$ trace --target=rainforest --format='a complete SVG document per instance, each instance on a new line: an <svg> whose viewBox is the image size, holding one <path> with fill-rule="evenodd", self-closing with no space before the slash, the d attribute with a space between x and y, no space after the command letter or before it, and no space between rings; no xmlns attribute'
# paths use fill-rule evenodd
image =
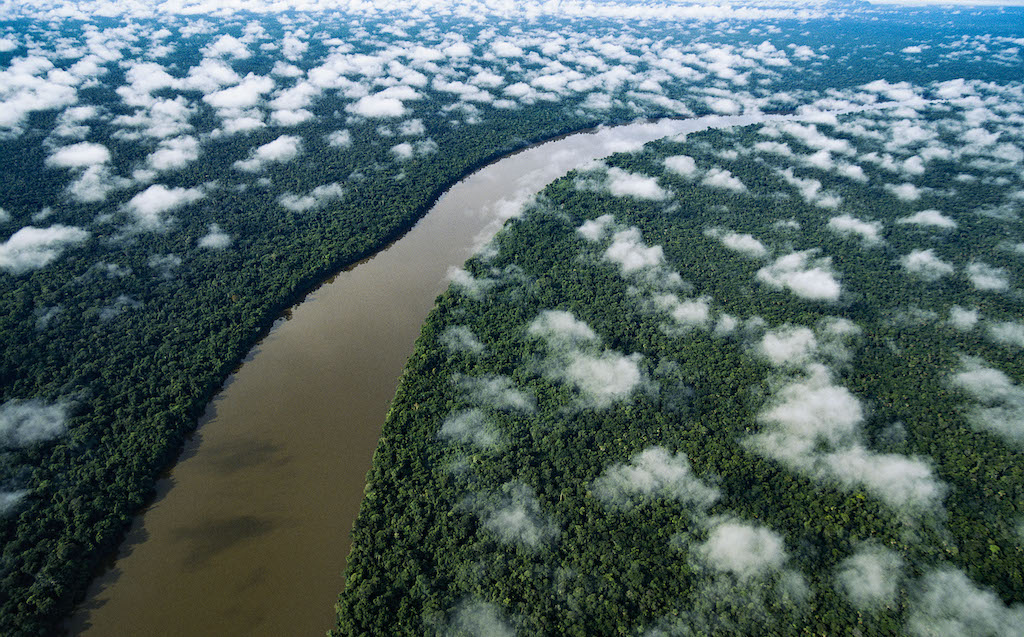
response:
<svg viewBox="0 0 1024 637"><path fill-rule="evenodd" d="M333 2L295 5L58 1L0 7L0 357L0 634L55 634L85 597L224 382L283 313L331 276L398 241L453 184L497 158L544 140L596 126L660 118L750 115L753 121L667 137L590 162L516 202L503 229L455 268L424 324L386 415L358 519L338 523L338 536L353 534L333 635L563 635L814 634L1015 635L1024 630L1024 320L1024 171L1024 15L1019 8L886 7L853 2L386 3Z"/></svg>

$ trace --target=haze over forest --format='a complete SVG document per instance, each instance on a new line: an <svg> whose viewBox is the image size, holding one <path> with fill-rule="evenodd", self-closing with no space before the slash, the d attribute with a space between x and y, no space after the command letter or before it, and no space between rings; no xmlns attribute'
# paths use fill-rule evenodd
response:
<svg viewBox="0 0 1024 637"><path fill-rule="evenodd" d="M280 312L334 272L376 252L410 228L446 188L476 167L528 144L599 124L665 117L794 115L631 147L505 206L506 228L460 269L428 320L389 414L368 483L336 629L341 634L660 634L831 632L1015 635L1024 630L1024 366L1024 234L1020 226L1024 198L1024 14L1019 8L888 7L855 2L294 2L54 2L0 3L0 449L0 633L44 635L68 615L178 452L210 397Z"/></svg>

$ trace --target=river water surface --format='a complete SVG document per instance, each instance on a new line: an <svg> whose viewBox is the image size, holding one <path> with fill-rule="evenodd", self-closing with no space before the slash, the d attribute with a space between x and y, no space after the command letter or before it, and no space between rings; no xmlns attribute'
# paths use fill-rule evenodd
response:
<svg viewBox="0 0 1024 637"><path fill-rule="evenodd" d="M448 268L462 264L531 194L572 169L617 151L633 150L649 140L710 127L753 123L765 117L733 116L634 124L579 133L521 151L479 170L452 187L408 234L372 258L335 276L279 320L214 399L176 466L159 484L155 501L136 519L112 567L92 584L87 598L69 622L72 634L171 636L255 636L320 635L334 624L333 604L343 585L342 573L350 546L349 533L361 503L365 478L399 376L437 295L445 289Z"/></svg>

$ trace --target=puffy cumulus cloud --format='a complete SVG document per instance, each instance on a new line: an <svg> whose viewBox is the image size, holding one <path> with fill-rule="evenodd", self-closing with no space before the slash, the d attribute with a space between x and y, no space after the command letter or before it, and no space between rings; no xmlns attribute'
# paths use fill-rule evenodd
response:
<svg viewBox="0 0 1024 637"><path fill-rule="evenodd" d="M811 361L818 348L818 341L813 331L809 328L802 326L787 325L766 332L756 347L757 352L771 364L776 367L798 365L803 365Z"/></svg>
<svg viewBox="0 0 1024 637"><path fill-rule="evenodd" d="M236 169L248 172L258 172L264 169L268 164L276 162L286 162L295 158L301 151L301 138L290 135L282 135L276 139L251 151L249 157L245 160L238 160L233 165Z"/></svg>
<svg viewBox="0 0 1024 637"><path fill-rule="evenodd" d="M112 191L133 186L136 182L130 179L114 175L107 165L102 164L88 167L68 186L67 192L73 200L85 203L103 202Z"/></svg>
<svg viewBox="0 0 1024 637"><path fill-rule="evenodd" d="M988 337L997 343L1004 345L1020 347L1024 347L1024 322L1020 321L1002 321L1000 322L993 322L987 325L987 329Z"/></svg>
<svg viewBox="0 0 1024 637"><path fill-rule="evenodd" d="M161 184L150 185L146 190L137 194L125 205L125 209L132 218L135 229L149 231L159 231L165 229L167 222L164 216L168 213L194 203L206 196L200 188L169 188Z"/></svg>
<svg viewBox="0 0 1024 637"><path fill-rule="evenodd" d="M586 221L577 229L577 233L589 241L594 242L600 241L605 235L608 229L614 225L614 220L613 216L609 214L604 214L595 219Z"/></svg>
<svg viewBox="0 0 1024 637"><path fill-rule="evenodd" d="M33 112L58 109L75 104L78 99L75 79L58 73L52 62L38 55L13 58L0 73L0 131L19 134L24 121Z"/></svg>
<svg viewBox="0 0 1024 637"><path fill-rule="evenodd" d="M345 129L341 130L335 131L327 135L327 141L330 146L337 148L346 148L352 145L352 139L350 131Z"/></svg>
<svg viewBox="0 0 1024 637"><path fill-rule="evenodd" d="M768 250L761 241L749 234L743 233L738 233L717 228L711 228L705 231L705 235L719 240L726 248L752 258L761 258L768 255Z"/></svg>
<svg viewBox="0 0 1024 637"><path fill-rule="evenodd" d="M845 236L857 236L866 244L876 244L881 240L880 235L882 228L882 223L875 221L864 221L848 214L832 217L826 226L835 233Z"/></svg>
<svg viewBox="0 0 1024 637"><path fill-rule="evenodd" d="M905 224L910 224L928 227L932 227L946 230L955 229L958 225L953 219L934 209L920 211L912 215L898 219L896 223Z"/></svg>
<svg viewBox="0 0 1024 637"><path fill-rule="evenodd" d="M542 339L548 347L547 359L541 364L543 373L548 379L566 382L579 391L584 406L601 409L628 398L638 389L650 387L652 383L641 368L642 356L636 353L628 355L612 350L601 350L600 340L591 328L568 312L556 311L543 311L530 325L526 331L529 336Z"/></svg>
<svg viewBox="0 0 1024 637"><path fill-rule="evenodd" d="M951 567L944 567L925 574L918 582L918 589L912 597L906 628L910 635L925 637L937 635L982 635L998 637L1012 637L1020 634L1024 623L1024 608L1021 604L1005 605L994 592L976 585L963 572Z"/></svg>
<svg viewBox="0 0 1024 637"><path fill-rule="evenodd" d="M413 143L405 142L397 144L391 148L391 152L400 162L415 157L428 155L437 151L438 146L433 140L429 138L425 140L421 140Z"/></svg>
<svg viewBox="0 0 1024 637"><path fill-rule="evenodd" d="M570 312L558 310L544 310L529 325L527 331L529 335L541 338L552 344L567 347L576 346L588 343L597 343L601 341L596 333L584 322L579 320Z"/></svg>
<svg viewBox="0 0 1024 637"><path fill-rule="evenodd" d="M972 262L966 268L966 273L973 286L980 291L1006 291L1009 287L1009 272L1004 268L994 267L981 262Z"/></svg>
<svg viewBox="0 0 1024 637"><path fill-rule="evenodd" d="M1 207L0 208L0 224L6 223L11 221L12 217L10 213Z"/></svg>
<svg viewBox="0 0 1024 637"><path fill-rule="evenodd" d="M706 542L696 547L697 553L703 561L716 570L732 573L742 579L763 575L779 570L788 558L783 539L778 533L764 527L737 521L718 519L712 521L714 525Z"/></svg>
<svg viewBox="0 0 1024 637"><path fill-rule="evenodd" d="M859 610L869 611L890 606L895 602L902 576L903 560L897 552L872 544L864 544L852 555L840 563L836 575L836 584L838 589Z"/></svg>
<svg viewBox="0 0 1024 637"><path fill-rule="evenodd" d="M73 145L61 147L48 157L46 161L47 165L66 168L85 168L109 162L111 158L111 154L108 148L101 144L88 142L81 142Z"/></svg>
<svg viewBox="0 0 1024 637"><path fill-rule="evenodd" d="M376 93L360 97L355 103L349 105L345 108L353 115L370 118L391 118L404 117L409 112L405 106L404 101L419 99L420 95L416 90L408 86L395 86Z"/></svg>
<svg viewBox="0 0 1024 637"><path fill-rule="evenodd" d="M20 448L53 439L60 435L65 431L69 414L69 405L63 402L49 403L36 399L25 400L19 399L12 399L0 405L0 448Z"/></svg>
<svg viewBox="0 0 1024 637"><path fill-rule="evenodd" d="M666 157L663 161L665 168L669 171L687 178L692 178L699 172L695 161L692 157L684 155Z"/></svg>
<svg viewBox="0 0 1024 637"><path fill-rule="evenodd" d="M973 310L955 305L950 308L948 323L960 331L969 331L976 326L980 318L980 313L975 309Z"/></svg>
<svg viewBox="0 0 1024 637"><path fill-rule="evenodd" d="M493 426L488 422L486 414L480 409L470 409L451 413L444 421L438 435L441 438L474 445L483 449L491 448L496 445L498 438Z"/></svg>
<svg viewBox="0 0 1024 637"><path fill-rule="evenodd" d="M479 354L485 351L485 346L468 326L448 326L439 337L441 344L451 353L464 352L472 354Z"/></svg>
<svg viewBox="0 0 1024 637"><path fill-rule="evenodd" d="M5 517L13 513L20 502L28 492L27 490L21 490L17 491L0 491L0 517Z"/></svg>
<svg viewBox="0 0 1024 637"><path fill-rule="evenodd" d="M455 637L516 637L517 633L513 624L504 615L498 605L492 603L476 600L466 600L453 611L450 618L443 626L439 627L437 634Z"/></svg>
<svg viewBox="0 0 1024 637"><path fill-rule="evenodd" d="M450 267L447 273L447 278L451 281L452 285L458 288L467 296L475 300L482 300L488 291L498 283L496 279L489 277L475 277L466 270L462 268Z"/></svg>
<svg viewBox="0 0 1024 637"><path fill-rule="evenodd" d="M766 408L758 414L758 420L765 429L744 441L755 450L807 475L852 489L863 488L896 509L918 511L936 507L945 495L945 486L936 479L929 465L921 458L879 453L867 449L861 441L861 425L864 419L864 411L860 400L844 387L834 384L830 371L821 364L808 364L804 376L791 379L774 392Z"/></svg>
<svg viewBox="0 0 1024 637"><path fill-rule="evenodd" d="M911 183L903 183L898 185L886 184L884 187L901 201L912 202L920 199L923 190Z"/></svg>
<svg viewBox="0 0 1024 637"><path fill-rule="evenodd" d="M954 267L936 256L933 249L915 250L900 259L901 266L908 272L927 281L935 281L954 272Z"/></svg>
<svg viewBox="0 0 1024 637"><path fill-rule="evenodd" d="M642 199L661 201L665 200L669 197L669 193L658 185L656 178L627 172L628 171L613 167L607 170L607 186L612 195L619 196L627 196Z"/></svg>
<svg viewBox="0 0 1024 637"><path fill-rule="evenodd" d="M694 299L682 299L674 293L655 294L651 300L655 308L668 314L673 321L672 325L664 327L665 331L671 335L677 335L694 328L707 328L712 321L711 298L706 296Z"/></svg>
<svg viewBox="0 0 1024 637"><path fill-rule="evenodd" d="M612 241L603 256L610 261L619 265L623 274L629 274L645 269L659 267L664 264L664 254L661 246L650 247L646 245L638 228L632 227L614 233Z"/></svg>
<svg viewBox="0 0 1024 637"><path fill-rule="evenodd" d="M635 390L645 384L645 376L640 367L640 363L643 357L637 353L626 355L613 351L605 351L598 354L575 352L568 356L567 367L551 371L551 375L560 377L576 387L594 408L602 409L631 396Z"/></svg>
<svg viewBox="0 0 1024 637"><path fill-rule="evenodd" d="M874 452L856 443L848 448L821 456L822 466L815 470L821 475L837 479L849 488L861 487L895 508L924 509L939 505L946 492L945 486L937 480L931 467L921 458Z"/></svg>
<svg viewBox="0 0 1024 637"><path fill-rule="evenodd" d="M524 483L517 481L511 481L504 484L499 491L469 496L465 504L476 510L484 527L504 542L510 544L517 544L530 548L535 548L557 537L559 530L558 526L549 516L545 514L533 489Z"/></svg>
<svg viewBox="0 0 1024 637"><path fill-rule="evenodd" d="M251 53L244 42L228 34L224 34L219 38L203 48L202 53L208 57L229 57L235 59L246 59L251 57Z"/></svg>
<svg viewBox="0 0 1024 637"><path fill-rule="evenodd" d="M777 137L782 134L789 135L811 149L817 151L823 150L831 153L845 155L856 155L856 150L848 140L830 137L821 132L815 124L805 124L794 122L773 122L763 127L760 132L769 137Z"/></svg>
<svg viewBox="0 0 1024 637"><path fill-rule="evenodd" d="M154 170L159 171L178 170L199 158L199 142L194 136L182 136L163 140L158 144L157 148L147 159L148 165Z"/></svg>
<svg viewBox="0 0 1024 637"><path fill-rule="evenodd" d="M339 199L344 196L344 191L340 183L332 183L316 187L304 195L287 192L281 195L278 199L279 204L286 209L296 212L304 212L325 207L330 201Z"/></svg>
<svg viewBox="0 0 1024 637"><path fill-rule="evenodd" d="M265 94L273 90L275 86L274 80L268 77L249 74L239 84L207 94L203 97L203 101L218 110L229 111L254 107L260 104Z"/></svg>
<svg viewBox="0 0 1024 637"><path fill-rule="evenodd" d="M803 199L809 204L825 208L835 208L839 206L842 200L838 195L822 190L823 186L819 180L811 178L804 178L796 176L790 168L778 172L788 184L795 188Z"/></svg>
<svg viewBox="0 0 1024 637"><path fill-rule="evenodd" d="M968 358L963 362L964 370L953 375L952 380L953 386L961 389L977 403L968 411L968 421L976 428L993 433L1017 444L1024 443L1024 389L1001 371L987 366L979 359Z"/></svg>
<svg viewBox="0 0 1024 637"><path fill-rule="evenodd" d="M837 301L842 290L831 269L831 259L827 257L815 258L816 250L794 252L777 258L773 263L758 270L756 279L772 287L787 289L801 298L816 301Z"/></svg>
<svg viewBox="0 0 1024 637"><path fill-rule="evenodd" d="M746 192L747 188L740 179L735 176L728 170L718 167L714 167L708 170L701 182L703 185L714 188L722 189L738 193Z"/></svg>
<svg viewBox="0 0 1024 637"><path fill-rule="evenodd" d="M46 228L26 226L18 230L0 245L0 268L14 274L21 274L31 270L42 268L56 260L67 246L83 242L90 236L88 232L80 228L57 224Z"/></svg>
<svg viewBox="0 0 1024 637"><path fill-rule="evenodd" d="M232 239L230 235L221 230L218 224L214 223L209 225L207 234L200 238L197 244L199 247L210 250L221 250L226 248L231 245Z"/></svg>
<svg viewBox="0 0 1024 637"><path fill-rule="evenodd" d="M628 508L638 501L654 498L664 498L678 500L702 512L719 500L720 494L718 489L705 483L693 471L687 456L682 451L674 454L659 446L654 446L634 455L628 463L617 463L607 468L592 484L592 491L601 501L608 505Z"/></svg>
<svg viewBox="0 0 1024 637"><path fill-rule="evenodd" d="M517 411L525 413L533 413L536 409L536 400L532 393L517 388L513 380L506 376L490 374L478 377L473 377L460 374L454 374L453 382L467 399L476 406L503 411Z"/></svg>

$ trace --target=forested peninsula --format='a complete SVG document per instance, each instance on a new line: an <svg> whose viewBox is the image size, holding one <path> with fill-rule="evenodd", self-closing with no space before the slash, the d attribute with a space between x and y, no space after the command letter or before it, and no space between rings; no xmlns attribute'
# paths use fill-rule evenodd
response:
<svg viewBox="0 0 1024 637"><path fill-rule="evenodd" d="M425 325L385 425L356 529L336 635L407 634L708 635L712 634L1015 635L1024 627L1024 365L1023 231L1020 222L1020 154L975 144L974 103L951 81L893 97L901 106L692 134L684 139L666 139L557 180L456 275ZM1019 149L1018 87L986 94L987 126Z"/></svg>
<svg viewBox="0 0 1024 637"><path fill-rule="evenodd" d="M670 140L553 184L527 213L459 273L428 322L390 413L370 478L336 630L355 635L490 630L582 634L748 628L849 627L854 616L876 628L927 626L929 609L950 605L939 592L989 605L981 628L1019 626L1020 498L1018 464L1020 309L1020 12L884 9L851 2L815 7L588 2L566 4L325 2L306 12L257 2L245 10L210 3L52 1L0 5L0 568L0 634L54 634L116 547L216 391L281 312L332 274L379 250L411 227L443 190L476 167L530 143L594 125L654 117L799 111L800 127L710 132L683 142ZM794 432L784 414L806 389L845 406L842 434L815 433L819 419ZM908 470L917 482L890 495L872 477L878 462L894 480ZM887 583L879 591L855 592L862 571ZM754 551L743 560L715 548L736 541ZM844 454L853 468L833 469L834 454Z"/></svg>

